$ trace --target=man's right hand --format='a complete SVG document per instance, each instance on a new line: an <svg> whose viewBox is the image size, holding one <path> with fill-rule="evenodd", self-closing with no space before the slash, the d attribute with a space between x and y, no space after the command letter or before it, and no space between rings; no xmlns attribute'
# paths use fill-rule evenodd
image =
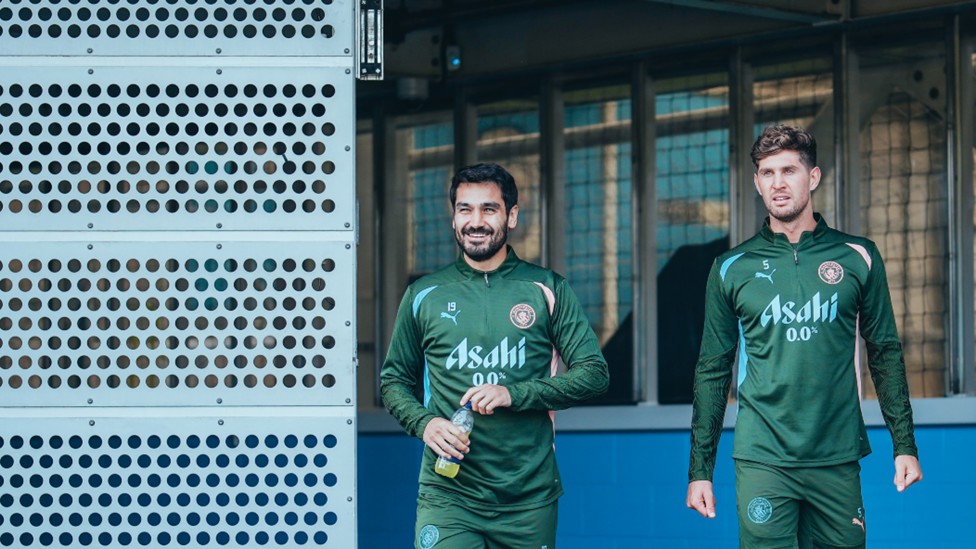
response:
<svg viewBox="0 0 976 549"><path fill-rule="evenodd" d="M704 517L709 518L715 518L715 500L712 482L707 480L698 480L689 483L686 504L688 508L695 510Z"/></svg>
<svg viewBox="0 0 976 549"><path fill-rule="evenodd" d="M469 452L469 440L467 435L459 428L447 419L436 417L426 424L423 434L423 440L439 457L463 459L464 455Z"/></svg>

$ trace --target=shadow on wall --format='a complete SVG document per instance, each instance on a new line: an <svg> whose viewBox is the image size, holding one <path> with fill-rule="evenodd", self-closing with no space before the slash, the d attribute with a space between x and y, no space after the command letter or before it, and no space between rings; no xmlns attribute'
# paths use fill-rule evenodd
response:
<svg viewBox="0 0 976 549"><path fill-rule="evenodd" d="M663 404L686 404L692 402L694 369L698 358L704 321L705 290L709 271L715 258L729 249L728 236L702 244L680 246L658 275L657 286L658 344L658 403ZM610 387L606 396L589 403L593 405L634 403L633 332L633 320L631 312L602 349L610 368Z"/></svg>

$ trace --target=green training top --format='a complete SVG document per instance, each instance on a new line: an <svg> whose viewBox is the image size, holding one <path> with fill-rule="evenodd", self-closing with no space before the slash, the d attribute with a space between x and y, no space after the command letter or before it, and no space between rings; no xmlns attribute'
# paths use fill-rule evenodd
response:
<svg viewBox="0 0 976 549"><path fill-rule="evenodd" d="M689 480L711 480L737 351L739 360L738 403L733 458L787 467L824 466L855 461L871 452L861 411L858 329L865 342L869 367L885 422L892 436L895 455L917 455L911 407L900 341L897 332L883 263L874 242L829 228L819 214L815 214L817 225L813 232L804 232L796 245L770 229L768 221L757 235L715 259L706 288L706 315L700 357L696 367Z"/></svg>
<svg viewBox="0 0 976 549"><path fill-rule="evenodd" d="M608 370L595 335L567 281L553 272L520 260L510 247L505 260L497 270L486 273L472 269L461 256L452 264L411 284L404 295L395 322L390 348L381 373L381 391L384 404L410 435L422 438L427 423L435 417L450 418L468 388L484 383L504 385L511 393L512 407L496 409L492 415L476 415L469 452L461 462L461 470L453 480L434 473L435 452L425 446L420 475L420 494L435 492L463 504L491 510L525 510L550 504L563 493L554 453L554 425L551 413L605 393L608 385ZM423 387L423 405L414 397L417 386ZM569 369L556 376L560 357Z"/></svg>

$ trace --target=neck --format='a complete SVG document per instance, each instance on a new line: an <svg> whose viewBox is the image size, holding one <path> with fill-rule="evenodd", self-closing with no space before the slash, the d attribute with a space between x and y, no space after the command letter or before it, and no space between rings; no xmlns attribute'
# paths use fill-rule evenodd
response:
<svg viewBox="0 0 976 549"><path fill-rule="evenodd" d="M770 229L775 233L780 233L785 234L790 243L798 243L801 237L804 232L811 232L816 229L817 223L811 211L806 211L792 221L786 222L777 219L771 216L769 221Z"/></svg>
<svg viewBox="0 0 976 549"><path fill-rule="evenodd" d="M474 260L466 254L462 252L465 262L471 267L476 270L484 272L490 272L496 270L504 262L507 257L507 245L501 248L494 256L485 260L479 261Z"/></svg>

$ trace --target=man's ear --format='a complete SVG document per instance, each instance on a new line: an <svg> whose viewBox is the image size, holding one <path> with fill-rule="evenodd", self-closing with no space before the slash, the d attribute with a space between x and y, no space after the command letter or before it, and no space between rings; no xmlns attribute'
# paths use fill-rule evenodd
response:
<svg viewBox="0 0 976 549"><path fill-rule="evenodd" d="M813 167L810 172L810 191L811 193L818 187L822 177L822 173L820 167Z"/></svg>
<svg viewBox="0 0 976 549"><path fill-rule="evenodd" d="M509 230L515 229L517 225L518 219L518 205L514 205L509 212L508 217L508 221L507 225Z"/></svg>

